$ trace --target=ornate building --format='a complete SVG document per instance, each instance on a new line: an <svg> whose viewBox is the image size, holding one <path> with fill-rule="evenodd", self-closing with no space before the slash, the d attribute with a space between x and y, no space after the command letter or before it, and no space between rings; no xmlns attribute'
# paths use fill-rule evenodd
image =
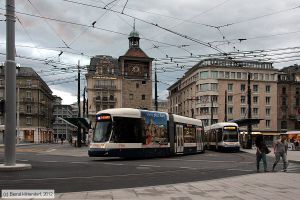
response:
<svg viewBox="0 0 300 200"><path fill-rule="evenodd" d="M152 61L153 59L147 56L139 46L139 33L134 29L129 35L129 48L125 55L121 56L117 59L110 56L98 55L92 58L88 67L88 73L86 74L89 118L93 123L95 121L94 117L97 112L104 109L113 108L121 108L125 107L134 108L141 108L152 109Z"/></svg>
<svg viewBox="0 0 300 200"><path fill-rule="evenodd" d="M294 65L292 66L286 67L280 70L281 74L280 72L278 83L278 129L282 132L293 130L300 130L300 65Z"/></svg>
<svg viewBox="0 0 300 200"><path fill-rule="evenodd" d="M16 83L17 87L16 91L17 95L17 128L17 136L18 142L32 142L36 143L53 142L53 133L52 124L54 120L53 117L53 98L51 89L48 86L41 78L32 68L26 67L18 67L17 72L17 78ZM1 65L0 70L0 98L5 99L5 67ZM0 124L4 125L4 121L5 113L0 114ZM4 130L4 126L0 126Z"/></svg>

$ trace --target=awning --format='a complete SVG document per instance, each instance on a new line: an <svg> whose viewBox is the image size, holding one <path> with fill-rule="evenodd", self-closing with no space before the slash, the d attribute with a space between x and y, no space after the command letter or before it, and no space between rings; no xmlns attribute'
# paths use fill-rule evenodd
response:
<svg viewBox="0 0 300 200"><path fill-rule="evenodd" d="M257 124L263 119L238 119L237 120L233 120L229 121L232 122L236 123L240 126L244 126Z"/></svg>
<svg viewBox="0 0 300 200"><path fill-rule="evenodd" d="M90 129L90 122L88 118L64 118L62 119L68 122L77 127L78 126L80 125L81 127L86 129Z"/></svg>
<svg viewBox="0 0 300 200"><path fill-rule="evenodd" d="M286 134L300 134L300 131L287 131Z"/></svg>

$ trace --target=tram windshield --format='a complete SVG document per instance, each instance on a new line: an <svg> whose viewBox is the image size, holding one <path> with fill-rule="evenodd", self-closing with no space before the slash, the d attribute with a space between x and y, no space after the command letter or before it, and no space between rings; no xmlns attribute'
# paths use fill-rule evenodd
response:
<svg viewBox="0 0 300 200"><path fill-rule="evenodd" d="M105 142L109 141L110 136L112 128L112 122L110 121L103 121L101 122L97 122L94 133L93 141L96 142Z"/></svg>
<svg viewBox="0 0 300 200"><path fill-rule="evenodd" d="M236 127L232 127L228 128L224 127L223 132L223 140L226 142L237 142L238 140L238 132Z"/></svg>

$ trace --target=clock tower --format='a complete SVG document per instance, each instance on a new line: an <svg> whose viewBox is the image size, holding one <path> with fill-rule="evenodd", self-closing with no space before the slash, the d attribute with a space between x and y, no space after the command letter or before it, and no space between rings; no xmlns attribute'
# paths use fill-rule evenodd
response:
<svg viewBox="0 0 300 200"><path fill-rule="evenodd" d="M133 29L130 33L128 38L129 40L129 48L125 54L125 55L119 57L119 63L121 67L122 81L122 107L139 108L152 109L152 61L153 59L147 56L140 47L140 39L138 31L136 31L134 23Z"/></svg>

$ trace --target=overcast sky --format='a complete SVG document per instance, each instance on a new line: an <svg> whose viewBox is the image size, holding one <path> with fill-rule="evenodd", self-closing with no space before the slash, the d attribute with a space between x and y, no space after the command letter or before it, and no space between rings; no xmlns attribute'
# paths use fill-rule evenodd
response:
<svg viewBox="0 0 300 200"><path fill-rule="evenodd" d="M63 103L68 104L76 101L77 89L76 79L78 59L81 66L89 65L90 56L101 55L110 55L117 58L125 53L128 48L128 34L132 31L134 18L136 18L136 29L140 34L141 39L140 46L148 56L158 59L164 58L201 55L223 52L262 50L299 47L300 23L300 1L290 0L173 0L72 0L83 4L73 3L66 0L16 0L16 14L18 18L16 22L16 51L18 56L26 57L30 59L15 58L20 65L26 67L33 67L38 73L50 86L53 92L63 98ZM193 62L178 66L182 71L176 69L176 63L168 65L172 70L163 73L161 62L157 62L159 86L159 98L164 100L167 96L166 88L184 74L185 70L197 62ZM5 1L1 0L0 7L0 61L5 62L5 15ZM298 63L300 53L290 54L290 58L278 60L274 64L275 69ZM82 91L86 82L82 80ZM208 43L216 49L207 47ZM94 28L90 26L94 23Z"/></svg>

